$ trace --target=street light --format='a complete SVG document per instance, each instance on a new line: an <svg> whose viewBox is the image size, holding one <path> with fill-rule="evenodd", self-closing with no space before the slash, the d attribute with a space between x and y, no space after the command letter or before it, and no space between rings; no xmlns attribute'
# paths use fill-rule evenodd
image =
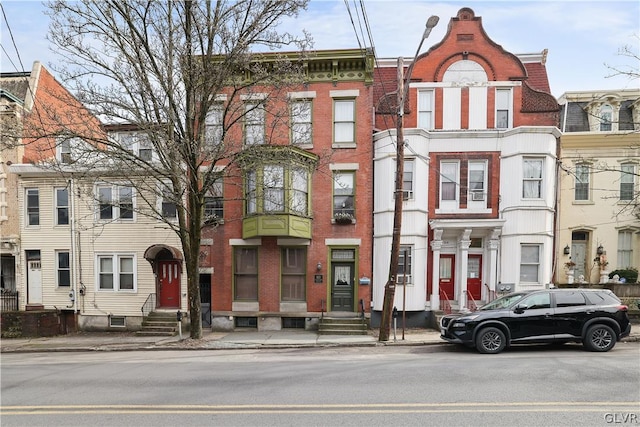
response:
<svg viewBox="0 0 640 427"><path fill-rule="evenodd" d="M404 159L404 139L403 124L405 100L408 94L409 84L413 68L423 43L428 37L432 30L438 23L439 17L434 15L427 20L426 27L412 62L408 67L406 77L404 73L403 57L398 57L398 79L397 102L398 115L397 120L397 138L396 145L397 151L396 160L395 203L390 265L388 280L385 287L379 337L379 341L388 341L389 337L395 290L399 257L401 226L402 218Z"/></svg>

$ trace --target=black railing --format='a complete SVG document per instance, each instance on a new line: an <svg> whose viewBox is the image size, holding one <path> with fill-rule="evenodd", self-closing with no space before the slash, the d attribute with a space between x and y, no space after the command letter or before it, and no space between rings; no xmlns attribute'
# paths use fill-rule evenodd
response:
<svg viewBox="0 0 640 427"><path fill-rule="evenodd" d="M321 299L321 319L323 319L325 311L326 305L326 301L325 299Z"/></svg>
<svg viewBox="0 0 640 427"><path fill-rule="evenodd" d="M156 309L156 294L152 292L147 298L145 302L141 308L143 318L147 316Z"/></svg>
<svg viewBox="0 0 640 427"><path fill-rule="evenodd" d="M365 300L361 299L359 301L360 313L361 317L362 315L362 319L363 323L367 323L365 321L365 314L364 301Z"/></svg>
<svg viewBox="0 0 640 427"><path fill-rule="evenodd" d="M12 290L5 290L3 289L0 293L0 311L18 311L19 305L19 292Z"/></svg>

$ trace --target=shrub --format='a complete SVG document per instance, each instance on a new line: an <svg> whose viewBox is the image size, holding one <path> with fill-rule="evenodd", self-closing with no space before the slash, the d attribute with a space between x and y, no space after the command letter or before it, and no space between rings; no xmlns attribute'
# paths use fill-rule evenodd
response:
<svg viewBox="0 0 640 427"><path fill-rule="evenodd" d="M618 275L621 278L625 278L626 283L637 283L638 275L638 269L634 268L627 268L625 269L618 269L613 271L609 274L609 278L613 278L614 275Z"/></svg>

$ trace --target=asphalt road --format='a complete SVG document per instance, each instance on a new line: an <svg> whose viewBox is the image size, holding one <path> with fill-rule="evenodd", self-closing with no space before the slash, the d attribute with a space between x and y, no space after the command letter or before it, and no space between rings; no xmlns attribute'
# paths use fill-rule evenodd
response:
<svg viewBox="0 0 640 427"><path fill-rule="evenodd" d="M565 426L640 425L640 343L619 343L610 353L587 353L580 345L517 347L498 355L484 355L456 346L320 348L272 350L175 351L3 354L1 361L1 405L0 422L3 426L190 426L195 425L242 426L401 426L420 425Z"/></svg>

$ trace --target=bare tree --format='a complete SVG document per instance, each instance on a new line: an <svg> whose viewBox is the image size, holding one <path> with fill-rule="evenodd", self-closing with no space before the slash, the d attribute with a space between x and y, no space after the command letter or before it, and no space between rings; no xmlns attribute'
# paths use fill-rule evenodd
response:
<svg viewBox="0 0 640 427"><path fill-rule="evenodd" d="M247 126L255 115L268 115L271 123L280 123L287 87L300 84L302 74L301 57L309 43L308 35L297 36L276 30L281 19L294 16L306 7L308 0L168 1L151 1L83 0L78 2L54 1L47 4L52 21L48 38L66 60L56 71L80 102L105 123L121 126L126 123L152 152L152 156L143 156L119 140L89 129L80 135L77 126L58 134L54 144L72 145L73 167L76 171L117 170L114 179L125 180L142 197L148 197L144 213L162 221L178 235L181 242L186 270L192 339L202 338L202 331L198 272L202 228L208 223L202 219L205 197L216 180L235 169L231 167L243 150L243 135L238 129L240 122ZM161 194L175 206L176 220L168 220L165 212L152 199ZM288 46L297 54L254 53ZM265 139L277 138L274 124L273 132L265 131ZM62 124L68 122L69 117L59 117ZM244 149L243 163L248 160Z"/></svg>

